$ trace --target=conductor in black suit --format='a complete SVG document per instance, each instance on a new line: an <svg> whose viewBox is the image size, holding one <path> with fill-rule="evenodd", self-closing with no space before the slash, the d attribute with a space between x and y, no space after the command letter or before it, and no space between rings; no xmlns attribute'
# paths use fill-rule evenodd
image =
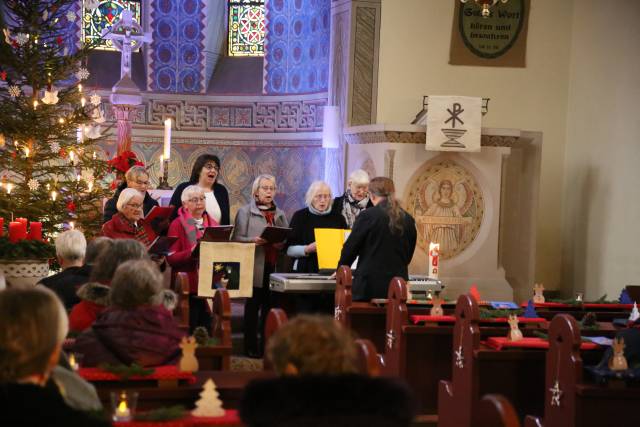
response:
<svg viewBox="0 0 640 427"><path fill-rule="evenodd" d="M413 255L417 238L416 226L413 217L401 208L395 197L395 186L391 179L384 177L376 177L369 183L369 193L374 207L365 210L357 217L350 235L344 245L341 254L339 265L350 265L359 257L353 285L353 300L368 301L373 298L386 298L390 281L393 277L398 276L408 280L408 267Z"/></svg>

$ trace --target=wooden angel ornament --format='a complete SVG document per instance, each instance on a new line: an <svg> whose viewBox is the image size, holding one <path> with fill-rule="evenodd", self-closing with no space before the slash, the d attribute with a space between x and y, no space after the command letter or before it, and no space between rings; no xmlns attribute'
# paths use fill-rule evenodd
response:
<svg viewBox="0 0 640 427"><path fill-rule="evenodd" d="M443 312L442 305L444 301L444 300L438 297L439 296L434 296L432 300L432 307L430 311L430 315L433 316L443 316Z"/></svg>
<svg viewBox="0 0 640 427"><path fill-rule="evenodd" d="M628 369L628 364L626 359L624 356L624 350L625 346L624 339L621 337L615 339L612 343L613 355L609 361L608 366L613 371L622 371Z"/></svg>
<svg viewBox="0 0 640 427"><path fill-rule="evenodd" d="M515 315L509 315L508 320L509 326L510 324L510 329L508 334L507 337L510 341L517 341L522 340L523 336L523 335L518 326L518 319L517 315L513 314Z"/></svg>
<svg viewBox="0 0 640 427"><path fill-rule="evenodd" d="M544 287L542 283L536 283L533 288L534 292L533 301L535 303L543 303L545 302L545 298L543 293L544 291Z"/></svg>

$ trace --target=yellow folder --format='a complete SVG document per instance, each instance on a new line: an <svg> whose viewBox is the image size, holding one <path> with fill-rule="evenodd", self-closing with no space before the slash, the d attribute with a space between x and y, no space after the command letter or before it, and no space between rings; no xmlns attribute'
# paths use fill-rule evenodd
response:
<svg viewBox="0 0 640 427"><path fill-rule="evenodd" d="M325 269L332 270L336 269L340 258L342 248L351 231L348 229L340 229L316 228L314 231L317 248L318 263L321 270Z"/></svg>

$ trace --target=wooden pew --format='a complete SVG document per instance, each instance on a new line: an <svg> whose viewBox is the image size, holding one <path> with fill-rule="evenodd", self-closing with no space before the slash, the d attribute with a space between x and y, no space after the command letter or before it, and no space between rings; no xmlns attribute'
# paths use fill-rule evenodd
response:
<svg viewBox="0 0 640 427"><path fill-rule="evenodd" d="M571 316L560 314L552 320L549 335L550 346L546 356L545 390L544 397L544 419L529 415L525 420L525 427L584 427L612 425L624 427L638 425L639 419L636 409L640 403L640 387L615 387L585 383L583 379L583 362L580 351L581 340L579 326Z"/></svg>
<svg viewBox="0 0 640 427"><path fill-rule="evenodd" d="M379 376L382 370L382 361L380 356L377 352L375 347L371 341L364 339L355 339L357 354L359 371L370 376ZM269 311L265 324L265 343L268 343L270 339L277 331L281 327L288 322L288 317L283 309L274 308ZM264 370L273 370L272 362L266 357L264 359Z"/></svg>
<svg viewBox="0 0 640 427"><path fill-rule="evenodd" d="M496 394L489 394L482 397L479 407L479 415L475 427L520 427L520 421L515 410L509 401L504 396Z"/></svg>

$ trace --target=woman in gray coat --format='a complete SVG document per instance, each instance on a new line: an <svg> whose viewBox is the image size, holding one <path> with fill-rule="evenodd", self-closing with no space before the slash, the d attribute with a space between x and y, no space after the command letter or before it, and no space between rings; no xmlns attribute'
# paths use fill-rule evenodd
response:
<svg viewBox="0 0 640 427"><path fill-rule="evenodd" d="M263 350L263 336L265 320L269 310L269 276L275 269L278 253L284 246L284 242L277 244L269 244L260 237L264 228L268 225L283 227L288 227L288 222L283 211L276 207L274 200L277 188L275 177L263 174L257 177L252 186L253 201L238 210L235 220L234 229L234 240L242 242L254 242L256 246L254 267L253 296L246 300L244 314L244 335L245 353L251 357L261 357ZM260 331L260 342L258 338L258 331Z"/></svg>

